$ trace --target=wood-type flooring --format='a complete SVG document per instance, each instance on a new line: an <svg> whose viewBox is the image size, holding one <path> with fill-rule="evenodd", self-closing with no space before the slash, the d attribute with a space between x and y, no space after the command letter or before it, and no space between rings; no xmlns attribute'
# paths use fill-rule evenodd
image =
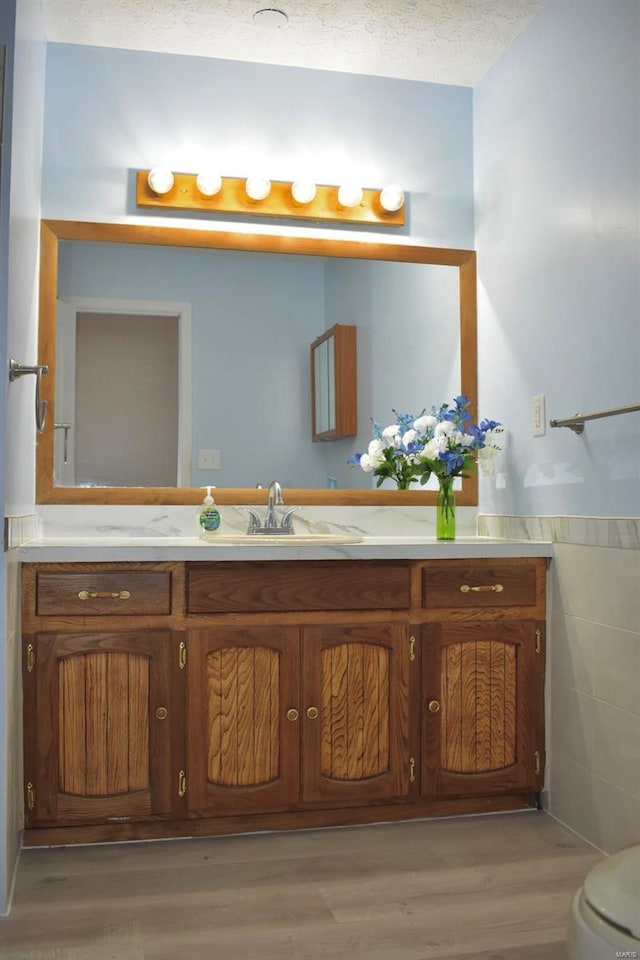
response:
<svg viewBox="0 0 640 960"><path fill-rule="evenodd" d="M58 848L30 848L22 851L11 915L0 919L0 960L366 960L508 960L564 960L567 916L572 894L602 855L543 812L532 812L408 822L285 833Z"/></svg>

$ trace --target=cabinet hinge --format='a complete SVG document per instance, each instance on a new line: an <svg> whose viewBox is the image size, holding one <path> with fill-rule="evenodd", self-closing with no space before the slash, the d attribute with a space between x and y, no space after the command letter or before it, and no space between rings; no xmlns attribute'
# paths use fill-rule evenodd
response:
<svg viewBox="0 0 640 960"><path fill-rule="evenodd" d="M187 659L187 649L185 641L180 641L179 646L179 665L180 669L184 669L186 667Z"/></svg>
<svg viewBox="0 0 640 960"><path fill-rule="evenodd" d="M541 753L538 749L534 753L534 772L536 776L539 776L541 772Z"/></svg>
<svg viewBox="0 0 640 960"><path fill-rule="evenodd" d="M536 641L535 644L535 650L536 654L541 654L541 633L540 629L536 629L535 632Z"/></svg>
<svg viewBox="0 0 640 960"><path fill-rule="evenodd" d="M186 793L187 787L186 774L184 770L180 770L178 777L178 797L184 797Z"/></svg>
<svg viewBox="0 0 640 960"><path fill-rule="evenodd" d="M28 672L33 672L35 665L35 652L33 644L29 643L26 649L26 666Z"/></svg>
<svg viewBox="0 0 640 960"><path fill-rule="evenodd" d="M412 663L416 658L415 649L416 643L416 639L412 634L409 639L409 659Z"/></svg>
<svg viewBox="0 0 640 960"><path fill-rule="evenodd" d="M27 782L26 788L27 806L29 810L33 810L35 808L36 800L36 793L35 788L32 782Z"/></svg>
<svg viewBox="0 0 640 960"><path fill-rule="evenodd" d="M409 757L409 782L414 783L416 779L415 773L416 761L414 757Z"/></svg>

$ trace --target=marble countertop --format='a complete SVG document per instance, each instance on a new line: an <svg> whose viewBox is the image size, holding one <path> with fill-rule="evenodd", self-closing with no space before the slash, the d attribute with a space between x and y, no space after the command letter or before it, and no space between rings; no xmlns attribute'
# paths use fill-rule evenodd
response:
<svg viewBox="0 0 640 960"><path fill-rule="evenodd" d="M185 561L310 560L377 559L412 559L552 557L553 545L547 541L506 540L483 537L460 537L450 543L423 536L392 536L364 536L356 542L314 542L270 543L259 538L250 538L250 542L207 542L194 537L69 537L34 539L17 548L21 562L58 562Z"/></svg>

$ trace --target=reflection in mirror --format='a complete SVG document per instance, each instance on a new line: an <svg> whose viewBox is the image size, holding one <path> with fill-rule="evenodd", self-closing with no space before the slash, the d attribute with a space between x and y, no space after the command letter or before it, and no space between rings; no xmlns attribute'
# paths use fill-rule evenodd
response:
<svg viewBox="0 0 640 960"><path fill-rule="evenodd" d="M198 502L200 486L216 484L218 503L262 502L255 485L279 479L290 503L366 503L433 502L433 492L373 490L371 476L347 467L349 455L369 445L372 419L386 422L393 408L420 413L425 404L439 404L464 391L475 401L475 259L472 252L382 244L99 224L57 222L43 224L40 361L50 359L55 387L55 422L70 427L46 430L38 447L38 502ZM312 405L308 346L336 324L356 327L358 340L358 435L321 444L311 442ZM471 484L458 500L472 502L475 494Z"/></svg>
<svg viewBox="0 0 640 960"><path fill-rule="evenodd" d="M312 440L317 441L335 440L344 437L355 437L358 432L357 401L357 362L356 339L357 329L354 325L336 324L311 343L311 356Z"/></svg>

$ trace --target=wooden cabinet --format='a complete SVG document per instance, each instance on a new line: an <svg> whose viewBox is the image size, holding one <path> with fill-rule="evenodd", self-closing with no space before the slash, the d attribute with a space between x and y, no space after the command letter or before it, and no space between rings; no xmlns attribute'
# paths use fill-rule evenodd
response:
<svg viewBox="0 0 640 960"><path fill-rule="evenodd" d="M311 343L311 371L312 441L330 440L357 435L357 397L356 326L336 324Z"/></svg>
<svg viewBox="0 0 640 960"><path fill-rule="evenodd" d="M408 788L408 666L406 628L372 624L349 627L266 627L244 626L213 627L189 633L188 699L189 809L198 816L224 816L230 813L283 810L309 802L337 802L344 805L402 796Z"/></svg>
<svg viewBox="0 0 640 960"><path fill-rule="evenodd" d="M544 563L519 559L507 561L478 560L474 561L425 562L421 568L422 602L429 622L422 625L422 794L426 797L484 796L515 791L540 791L544 764Z"/></svg>
<svg viewBox="0 0 640 960"><path fill-rule="evenodd" d="M302 798L306 801L328 801L339 804L366 803L405 796L409 786L409 658L408 629L404 626L372 623L349 626L342 625L307 627L303 633L302 736Z"/></svg>
<svg viewBox="0 0 640 960"><path fill-rule="evenodd" d="M122 822L172 814L179 791L179 762L180 744L176 742L176 728L183 731L183 704L178 681L179 641L166 631L108 633L94 632L83 634L45 633L26 638L28 655L25 695L32 737L26 739L25 773L29 823L61 823L95 821Z"/></svg>
<svg viewBox="0 0 640 960"><path fill-rule="evenodd" d="M471 796L512 791L540 789L543 745L543 678L541 642L543 626L527 621L488 621L479 623L427 625L423 629L422 790L424 796Z"/></svg>
<svg viewBox="0 0 640 960"><path fill-rule="evenodd" d="M189 809L198 816L223 816L233 813L288 809L298 798L299 766L299 686L300 644L296 627L227 626L189 631L188 678L188 729Z"/></svg>
<svg viewBox="0 0 640 960"><path fill-rule="evenodd" d="M543 784L544 734L545 559L251 562L25 564L23 573L25 788L28 843L182 836L431 816L532 806Z"/></svg>

